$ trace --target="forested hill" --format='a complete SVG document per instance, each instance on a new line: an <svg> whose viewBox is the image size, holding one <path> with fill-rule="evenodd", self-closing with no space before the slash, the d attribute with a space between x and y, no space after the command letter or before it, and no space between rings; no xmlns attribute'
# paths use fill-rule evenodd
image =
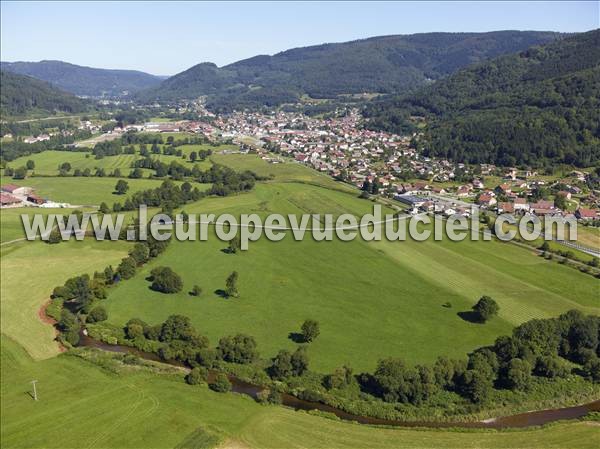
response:
<svg viewBox="0 0 600 449"><path fill-rule="evenodd" d="M30 76L48 82L61 89L79 96L121 96L125 92L133 93L137 91L155 86L161 82L162 78L142 72L130 70L119 70L101 69L81 66L59 61L42 61L38 62L1 62L2 70Z"/></svg>
<svg viewBox="0 0 600 449"><path fill-rule="evenodd" d="M486 162L504 165L548 165L559 162L583 166L589 166L600 163L600 29L565 38L543 46L533 47L517 54L507 55L469 67L412 95L376 102L365 111L370 127L394 131L410 129L409 115L425 115L429 123L426 132L425 154L473 163Z"/></svg>
<svg viewBox="0 0 600 449"><path fill-rule="evenodd" d="M288 50L272 56L260 55L221 68L209 63L200 64L170 78L156 88L139 93L138 98L145 101L157 99L172 100L209 95L209 106L216 110L266 105L270 106L297 100L303 95L319 98L326 98L349 93L390 93L401 92L416 88L436 79L446 76L467 65L503 54L510 53L525 49L532 45L547 43L559 37L558 33L542 32L501 31L486 33L434 33L377 37L349 42L319 45Z"/></svg>
<svg viewBox="0 0 600 449"><path fill-rule="evenodd" d="M88 107L88 102L70 94L57 89L45 82L30 77L3 71L0 71L0 114L3 120L10 117L19 116L34 113L43 113L51 115L56 112L75 113L85 111Z"/></svg>

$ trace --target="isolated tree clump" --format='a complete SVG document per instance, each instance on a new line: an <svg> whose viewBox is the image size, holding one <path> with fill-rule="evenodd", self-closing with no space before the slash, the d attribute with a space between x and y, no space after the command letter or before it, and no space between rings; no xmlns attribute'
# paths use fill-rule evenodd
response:
<svg viewBox="0 0 600 449"><path fill-rule="evenodd" d="M235 271L230 274L226 280L226 288L225 293L227 297L239 297L238 285L238 275L237 271Z"/></svg>
<svg viewBox="0 0 600 449"><path fill-rule="evenodd" d="M128 181L120 180L116 183L115 190L116 193L121 195L126 193L129 189Z"/></svg>
<svg viewBox="0 0 600 449"><path fill-rule="evenodd" d="M479 300L473 307L473 310L476 314L479 321L485 322L497 314L499 310L499 306L495 300L488 296L483 295Z"/></svg>
<svg viewBox="0 0 600 449"><path fill-rule="evenodd" d="M319 323L314 320L308 319L301 325L301 333L302 337L305 342L311 342L318 336L320 332Z"/></svg>
<svg viewBox="0 0 600 449"><path fill-rule="evenodd" d="M62 236L59 228L55 227L50 233L48 237L47 243L50 244L56 244L61 242L62 240Z"/></svg>
<svg viewBox="0 0 600 449"><path fill-rule="evenodd" d="M151 271L151 277L152 281L151 288L156 291L164 293L176 293L181 291L183 287L183 282L180 276L174 272L170 267L157 267Z"/></svg>

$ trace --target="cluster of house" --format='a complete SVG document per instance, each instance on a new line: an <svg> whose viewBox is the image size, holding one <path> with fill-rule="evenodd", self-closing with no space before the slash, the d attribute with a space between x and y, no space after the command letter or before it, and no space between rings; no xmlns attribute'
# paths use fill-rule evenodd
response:
<svg viewBox="0 0 600 449"><path fill-rule="evenodd" d="M62 134L64 136L72 135L73 132L69 130L62 130L57 132L51 132L47 134L40 134L36 136L29 136L22 139L23 143L32 144L38 142L48 141L52 137ZM8 134L4 137L12 137L12 134Z"/></svg>
<svg viewBox="0 0 600 449"><path fill-rule="evenodd" d="M361 126L361 117L357 110L348 110L338 117L326 119L312 118L296 112L274 112L270 114L255 112L240 112L215 118L215 127L222 131L222 136L237 138L252 137L265 143L264 148L292 158L296 161L361 187L367 182L377 184L379 193L394 198L421 195L431 199L417 206L420 210L440 208L444 211L464 207L446 199L454 198L467 201L475 201L480 207L504 213L533 213L541 215L566 215L550 201L531 201L527 200L535 189L545 186L545 181L534 171L509 168L502 171L492 164L483 164L473 167L440 159L424 157L414 149L411 140L421 136L417 134L406 136L368 130ZM472 179L469 183L442 187L423 181L408 183L401 180L411 178L424 178L436 182L447 183L461 179ZM490 175L503 175L503 182L494 188L486 188L482 177ZM580 207L575 215L583 219L596 218L596 207ZM568 199L583 192L578 186L568 185L565 190L558 193ZM570 174L576 183L585 181L586 173L577 171ZM275 163L278 159L270 157L265 150L262 157ZM430 195L443 195L448 197L432 201ZM589 204L594 204L594 197L589 197Z"/></svg>
<svg viewBox="0 0 600 449"><path fill-rule="evenodd" d="M47 202L46 200L35 194L31 187L19 186L12 184L7 184L0 187L0 205L3 207L19 207L29 205L39 206Z"/></svg>
<svg viewBox="0 0 600 449"><path fill-rule="evenodd" d="M525 182L514 176L507 181L495 187L494 191L486 190L480 193L477 198L477 203L482 207L489 209L494 209L499 213L522 214L529 213L541 216L567 216L571 215L569 211L562 210L557 206L556 201L550 200L530 200L534 189L545 185L544 181ZM595 219L600 216L597 209L580 205L573 215L578 219L583 220ZM583 192L578 186L568 185L564 185L564 190L557 191L555 197L567 200L571 200L573 195L577 195ZM585 175L580 172L574 172L571 175L580 181L579 174ZM594 198L591 197L587 199L593 204ZM512 190L516 188L518 192ZM534 172L531 176L535 176Z"/></svg>

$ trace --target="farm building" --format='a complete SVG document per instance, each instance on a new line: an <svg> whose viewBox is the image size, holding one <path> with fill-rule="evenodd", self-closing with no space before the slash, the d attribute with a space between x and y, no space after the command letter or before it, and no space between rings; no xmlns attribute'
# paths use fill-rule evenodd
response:
<svg viewBox="0 0 600 449"><path fill-rule="evenodd" d="M30 193L27 197L27 201L40 205L45 203L45 200L36 194Z"/></svg>
<svg viewBox="0 0 600 449"><path fill-rule="evenodd" d="M594 219L598 217L598 214L596 210L586 208L582 208L580 207L575 213L576 218L580 219L581 220Z"/></svg>
<svg viewBox="0 0 600 449"><path fill-rule="evenodd" d="M0 205L4 207L7 206L11 206L16 205L21 203L20 199L8 193L2 192L0 194Z"/></svg>
<svg viewBox="0 0 600 449"><path fill-rule="evenodd" d="M7 184L1 187L2 192L8 193L14 195L25 195L31 192L32 188L23 186L19 186L12 184Z"/></svg>

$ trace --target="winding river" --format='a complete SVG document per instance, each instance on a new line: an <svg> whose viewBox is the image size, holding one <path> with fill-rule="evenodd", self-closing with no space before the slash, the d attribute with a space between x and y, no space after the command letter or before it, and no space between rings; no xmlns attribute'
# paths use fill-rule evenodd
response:
<svg viewBox="0 0 600 449"><path fill-rule="evenodd" d="M342 420L353 421L363 424L405 427L452 428L481 428L494 429L519 428L542 425L556 421L580 418L593 411L600 412L600 400L577 406L528 412L475 422L447 422L413 421L391 420L351 414L340 409L321 403L302 400L294 396L283 393L282 398L282 404L297 410L318 410L334 414ZM157 354L141 351L132 347L120 345L111 345L82 334L80 340L79 346L90 347L112 352L133 354L148 360L171 364L176 366L187 367L182 363L175 361L164 361ZM233 376L228 376L232 384L232 391L238 393L254 397L265 388L244 381ZM213 380L216 373L211 371L209 375L209 381Z"/></svg>

